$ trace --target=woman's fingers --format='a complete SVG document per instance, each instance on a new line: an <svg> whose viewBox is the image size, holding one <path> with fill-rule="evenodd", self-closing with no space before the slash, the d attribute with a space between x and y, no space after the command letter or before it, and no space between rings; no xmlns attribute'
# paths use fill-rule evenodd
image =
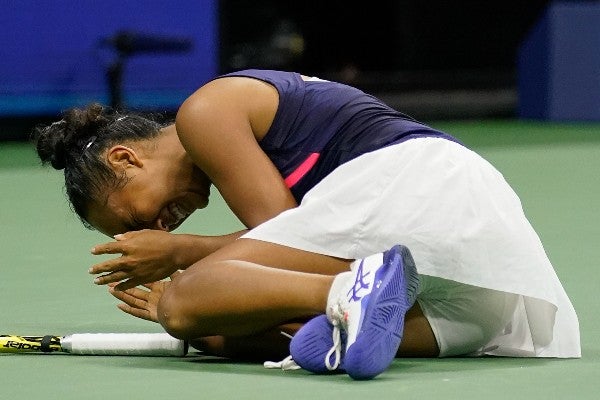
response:
<svg viewBox="0 0 600 400"><path fill-rule="evenodd" d="M98 285L102 285L116 282L120 282L128 278L129 278L129 274L127 272L121 271L114 271L116 272L112 272L105 275L99 276L94 279L94 283Z"/></svg>
<svg viewBox="0 0 600 400"><path fill-rule="evenodd" d="M110 294L124 303L116 305L119 309L126 313L136 317L154 322L157 322L156 311L156 305L153 303L148 301L151 292L143 289L137 288L130 289L123 291L117 290L115 283L108 286Z"/></svg>
<svg viewBox="0 0 600 400"><path fill-rule="evenodd" d="M182 273L184 272L181 270L176 270L174 273L169 276L169 277L171 281L177 278L177 276L178 276Z"/></svg>
<svg viewBox="0 0 600 400"><path fill-rule="evenodd" d="M136 287L144 282L144 280L139 278L132 278L121 282L115 286L115 289L120 291L124 291L129 290Z"/></svg>
<svg viewBox="0 0 600 400"><path fill-rule="evenodd" d="M114 259L108 260L98 264L92 266L88 271L91 274L97 274L111 272L119 270L124 270L130 268L125 262L122 257Z"/></svg>
<svg viewBox="0 0 600 400"><path fill-rule="evenodd" d="M112 285L109 289L110 294L116 298L128 304L141 308L145 308L147 303L150 292L139 288L134 288L123 291L118 290Z"/></svg>
<svg viewBox="0 0 600 400"><path fill-rule="evenodd" d="M150 321L156 322L152 317L151 313L147 310L133 307L125 303L122 303L117 305L118 308L124 312L133 316Z"/></svg>
<svg viewBox="0 0 600 400"><path fill-rule="evenodd" d="M108 254L115 254L122 253L125 251L123 243L120 241L110 242L97 245L91 248L91 253L95 255Z"/></svg>

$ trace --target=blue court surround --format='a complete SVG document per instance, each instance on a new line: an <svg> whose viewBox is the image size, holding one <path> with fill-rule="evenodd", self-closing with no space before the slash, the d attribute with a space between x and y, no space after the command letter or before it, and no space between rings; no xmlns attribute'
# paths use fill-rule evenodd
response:
<svg viewBox="0 0 600 400"><path fill-rule="evenodd" d="M595 121L600 120L600 2L554 2L546 10L521 45L518 55L519 117L555 120L564 120Z"/></svg>
<svg viewBox="0 0 600 400"><path fill-rule="evenodd" d="M83 105L93 101L108 102L109 92L105 77L106 68L115 58L115 53L109 48L100 46L101 40L125 29L153 35L187 38L194 42L190 52L177 54L136 54L126 63L123 78L123 90L126 104L131 107L155 109L174 109L183 99L217 73L218 65L218 13L216 0L202 0L172 3L156 0L110 0L96 1L22 0L4 2L0 19L0 36L2 40L0 70L0 116L53 115L68 107Z"/></svg>

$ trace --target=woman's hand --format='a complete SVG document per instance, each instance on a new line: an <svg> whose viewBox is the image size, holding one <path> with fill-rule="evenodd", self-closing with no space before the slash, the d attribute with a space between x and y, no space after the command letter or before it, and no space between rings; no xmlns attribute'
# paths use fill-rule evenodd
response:
<svg viewBox="0 0 600 400"><path fill-rule="evenodd" d="M92 250L92 254L96 255L105 254L121 254L121 256L92 266L89 270L89 274L104 274L93 280L98 285L121 282L117 285L113 285L116 290L125 290L143 284L158 281L167 277L177 270L182 270L221 248L233 242L247 231L245 230L219 236L205 236L185 234L174 234L157 230L142 230L129 232L115 236L116 241L95 246Z"/></svg>
<svg viewBox="0 0 600 400"><path fill-rule="evenodd" d="M146 289L138 288L133 288L122 291L120 290L115 290L116 283L109 284L109 293L124 303L118 304L118 308L124 312L139 318L158 323L157 310L158 303L166 287L171 282L167 281L160 281L147 284L143 284Z"/></svg>
<svg viewBox="0 0 600 400"><path fill-rule="evenodd" d="M107 254L121 254L120 257L108 260L92 266L89 270L89 274L104 274L95 278L93 282L99 285L115 283L113 290L127 290L142 284L159 281L169 276L179 269L185 268L189 265L180 265L183 251L178 249L177 235L157 230L142 230L129 232L115 236L116 241L95 246L92 250L92 254L96 255Z"/></svg>

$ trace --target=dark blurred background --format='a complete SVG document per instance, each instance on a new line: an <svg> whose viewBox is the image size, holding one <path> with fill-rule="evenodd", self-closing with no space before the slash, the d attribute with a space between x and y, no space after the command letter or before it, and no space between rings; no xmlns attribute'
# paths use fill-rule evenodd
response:
<svg viewBox="0 0 600 400"><path fill-rule="evenodd" d="M418 1L412 0L364 2L324 1L285 2L274 0L258 0L250 7L242 0L221 1L220 22L221 53L220 64L224 72L254 66L290 69L352 84L381 97L391 105L419 118L446 118L514 115L516 98L516 57L518 46L549 2L545 0L487 2L483 1Z"/></svg>
<svg viewBox="0 0 600 400"><path fill-rule="evenodd" d="M492 81L492 72L498 72L498 80L502 81L513 74L517 47L548 2L543 0L488 2L474 1L451 2L438 0L423 1L407 0L352 3L345 1L319 1L285 2L274 0L258 0L250 7L242 0L221 1L221 64L224 69L236 69L250 64L267 66L271 65L346 78L353 69L365 76L381 73L394 79L394 72L420 72L419 77L431 85L458 86L462 82L434 81L435 73L454 71L472 72L471 77L465 75L465 80L474 80L483 76ZM420 86L420 82L407 81L392 82L402 85ZM296 46L296 39L302 40L303 46Z"/></svg>
<svg viewBox="0 0 600 400"><path fill-rule="evenodd" d="M470 118L512 118L517 116L518 90L517 62L519 49L551 2L542 0L488 2L468 1L415 0L359 2L336 1L216 0L182 1L172 5L156 0L81 2L23 0L7 4L0 20L2 59L0 66L0 139L21 139L35 124L53 119L65 109L95 101L135 109L173 114L181 102L198 87L217 74L247 68L266 68L292 70L354 85L381 98L393 107L423 120Z"/></svg>

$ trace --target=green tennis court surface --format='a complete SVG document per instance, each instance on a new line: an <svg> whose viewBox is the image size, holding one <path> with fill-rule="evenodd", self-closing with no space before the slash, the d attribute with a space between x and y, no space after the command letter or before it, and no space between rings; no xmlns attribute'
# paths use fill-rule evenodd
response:
<svg viewBox="0 0 600 400"><path fill-rule="evenodd" d="M390 369L373 381L356 383L346 376L315 376L303 371L265 370L262 366L190 355L184 358L162 358L79 356L61 354L41 355L0 355L0 399L360 399L597 399L600 388L600 295L600 276L598 248L600 241L600 124L557 124L508 121L437 122L432 124L458 137L493 163L519 193L528 216L541 237L547 252L579 315L581 328L583 358L578 360L488 358L476 359L397 359ZM88 253L92 246L105 240L100 234L85 230L68 208L62 192L61 173L38 166L32 147L28 144L0 142L0 272L0 334L40 335L91 332L159 332L157 325L128 316L116 309L117 300L108 295L105 288L93 285L87 269L99 260ZM178 231L211 234L226 233L241 226L215 193L211 204L207 212L199 212L181 227Z"/></svg>

